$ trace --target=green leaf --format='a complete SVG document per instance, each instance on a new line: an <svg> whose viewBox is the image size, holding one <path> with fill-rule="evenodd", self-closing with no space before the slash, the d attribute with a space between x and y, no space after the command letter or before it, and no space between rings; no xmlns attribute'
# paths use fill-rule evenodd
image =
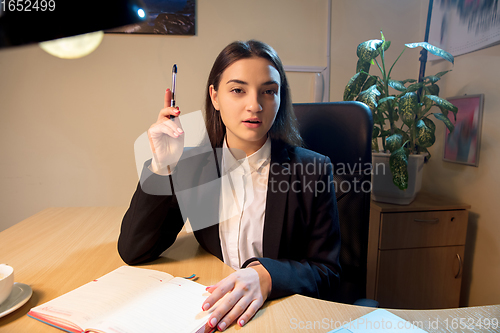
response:
<svg viewBox="0 0 500 333"><path fill-rule="evenodd" d="M435 55L441 57L446 60L454 64L454 57L449 53L441 49L426 42L418 42L420 43L415 43L405 44L408 48L412 48L421 47L425 48L426 50Z"/></svg>
<svg viewBox="0 0 500 333"><path fill-rule="evenodd" d="M351 78L345 88L344 93L344 101L353 101L354 99L359 93L368 75L367 74L362 72L358 72Z"/></svg>
<svg viewBox="0 0 500 333"><path fill-rule="evenodd" d="M391 153L396 150L402 147L403 141L403 136L400 134L394 134L386 138L386 149L388 149Z"/></svg>
<svg viewBox="0 0 500 333"><path fill-rule="evenodd" d="M422 147L427 147L425 148L432 146L436 141L436 137L434 134L435 128L433 129L427 126L423 120L418 120L416 126L417 132L416 134L417 144Z"/></svg>
<svg viewBox="0 0 500 333"><path fill-rule="evenodd" d="M387 52L387 50L390 46L391 45L391 41L384 41L383 46L384 53L386 50ZM375 58L380 54L380 50L383 48L380 48L376 50L373 55L373 58Z"/></svg>
<svg viewBox="0 0 500 333"><path fill-rule="evenodd" d="M377 107L377 99L379 95L380 97L380 92L377 90L376 85L372 85L371 87L366 90L362 91L358 96L356 100L365 103L372 111L374 114Z"/></svg>
<svg viewBox="0 0 500 333"><path fill-rule="evenodd" d="M388 85L394 89L402 92L407 90L406 89L406 88L402 82L394 80L389 80Z"/></svg>
<svg viewBox="0 0 500 333"><path fill-rule="evenodd" d="M437 107L441 110L441 113L447 117L448 117L448 115L449 111L446 109L440 106Z"/></svg>
<svg viewBox="0 0 500 333"><path fill-rule="evenodd" d="M395 128L395 134L398 134L402 136L403 140L404 143L405 141L405 143L410 140L410 138L409 136L406 132L399 128Z"/></svg>
<svg viewBox="0 0 500 333"><path fill-rule="evenodd" d="M399 116L398 112L393 112L393 121L396 122L399 120Z"/></svg>
<svg viewBox="0 0 500 333"><path fill-rule="evenodd" d="M363 86L361 90L362 91L366 90L367 89L373 85L376 85L377 81L377 77L373 76L370 76L366 81Z"/></svg>
<svg viewBox="0 0 500 333"><path fill-rule="evenodd" d="M433 113L434 116L439 120L443 121L446 126L450 132L450 133L453 132L454 128L454 126L446 115L438 113Z"/></svg>
<svg viewBox="0 0 500 333"><path fill-rule="evenodd" d="M418 81L414 79L406 79L401 81L403 84L410 83L414 83Z"/></svg>
<svg viewBox="0 0 500 333"><path fill-rule="evenodd" d="M413 92L418 90L422 87L423 87L424 84L422 82L420 83L411 84L410 87L409 85L406 91L409 92Z"/></svg>
<svg viewBox="0 0 500 333"><path fill-rule="evenodd" d="M358 59L356 69L356 73L363 71L366 73L369 73L370 67L371 65L369 61L363 61L362 59Z"/></svg>
<svg viewBox="0 0 500 333"><path fill-rule="evenodd" d="M385 120L383 116L380 112L377 112L373 113L373 120L375 124L385 123Z"/></svg>
<svg viewBox="0 0 500 333"><path fill-rule="evenodd" d="M383 43L383 42L384 41L376 39L378 40L370 40L362 43L358 45L357 50L357 55L359 59L365 62L369 62L370 61L375 57L374 54Z"/></svg>
<svg viewBox="0 0 500 333"><path fill-rule="evenodd" d="M435 131L436 127L436 126L432 120L426 117L424 118L422 118L422 120L425 124L428 127L432 130Z"/></svg>
<svg viewBox="0 0 500 333"><path fill-rule="evenodd" d="M451 71L452 70L448 70L440 72L435 75L436 76L440 78L441 77L447 73Z"/></svg>
<svg viewBox="0 0 500 333"><path fill-rule="evenodd" d="M430 84L432 85L426 86L426 91L427 89L428 94L438 96L439 94L439 86L435 84Z"/></svg>
<svg viewBox="0 0 500 333"><path fill-rule="evenodd" d="M424 98L423 100L425 108L417 115L418 118L422 117L431 109L433 105L433 101L429 99Z"/></svg>
<svg viewBox="0 0 500 333"><path fill-rule="evenodd" d="M424 77L423 79L428 81L429 82L433 84L441 79L441 77L450 71L452 70L446 70L448 71L443 71L436 74L437 75L432 75Z"/></svg>
<svg viewBox="0 0 500 333"><path fill-rule="evenodd" d="M408 158L404 149L401 147L392 153L389 160L391 172L393 177L393 182L399 189L403 190L407 189L408 185Z"/></svg>
<svg viewBox="0 0 500 333"><path fill-rule="evenodd" d="M440 106L446 109L455 113L458 111L458 108L448 101L437 96L433 95L425 95L425 98L431 99L434 102L439 106Z"/></svg>
<svg viewBox="0 0 500 333"><path fill-rule="evenodd" d="M419 106L417 94L413 92L405 93L400 99L399 106L399 113L404 124L410 127L414 123L415 119L415 112Z"/></svg>
<svg viewBox="0 0 500 333"><path fill-rule="evenodd" d="M385 90L384 91L384 86L381 82L381 80L378 80L377 84L377 88L380 92L384 92Z"/></svg>
<svg viewBox="0 0 500 333"><path fill-rule="evenodd" d="M391 109L395 108L393 107L395 106L391 105L393 100L397 97L393 96L387 96L389 97L385 97L378 101L378 110L382 111L383 112L391 112Z"/></svg>
<svg viewBox="0 0 500 333"><path fill-rule="evenodd" d="M428 76L424 77L424 80L427 80L433 84L441 79L439 78L441 77L439 77L435 75L430 75L432 76Z"/></svg>
<svg viewBox="0 0 500 333"><path fill-rule="evenodd" d="M372 150L377 152L379 151L378 142L377 138L372 138L371 147L372 145Z"/></svg>
<svg viewBox="0 0 500 333"><path fill-rule="evenodd" d="M432 146L435 142L435 131L427 126L423 120L419 120L416 124L416 140L418 145L422 147L428 147Z"/></svg>
<svg viewBox="0 0 500 333"><path fill-rule="evenodd" d="M379 105L384 103L390 100L392 101L393 100L397 97L394 96L389 96L385 97L379 100Z"/></svg>

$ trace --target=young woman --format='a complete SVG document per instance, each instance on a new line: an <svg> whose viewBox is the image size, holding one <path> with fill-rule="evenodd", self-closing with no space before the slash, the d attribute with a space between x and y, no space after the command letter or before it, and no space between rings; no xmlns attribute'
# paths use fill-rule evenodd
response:
<svg viewBox="0 0 500 333"><path fill-rule="evenodd" d="M207 290L211 293L202 306L205 311L226 294L230 293L209 317L208 324L222 331L234 322L241 326L247 323L266 300L298 293L313 297L332 300L338 285L340 268L339 264L340 236L331 164L329 158L300 147L302 141L296 127L288 84L282 64L275 51L263 42L251 41L230 43L217 57L208 78L205 117L209 140L214 152L209 152L217 166L217 178L221 179L218 195L208 194L219 215L213 218L193 213L188 216L192 225L199 220L213 220L210 227L195 229L195 236L202 247L237 270ZM129 209L123 219L118 248L123 260L130 265L155 259L173 243L184 222L181 212L183 191L177 191L179 184L172 180L177 173L204 184L214 179L206 169L207 155L178 160L183 151L178 139L184 136L177 117L171 120L169 116L179 116L179 108L169 107L170 91L166 90L164 107L148 132L154 156L152 163L147 162ZM172 194L156 195L159 187L170 190L172 181ZM187 199L192 205L204 195L196 193ZM238 191L240 200L227 200ZM222 154L214 151L222 147Z"/></svg>

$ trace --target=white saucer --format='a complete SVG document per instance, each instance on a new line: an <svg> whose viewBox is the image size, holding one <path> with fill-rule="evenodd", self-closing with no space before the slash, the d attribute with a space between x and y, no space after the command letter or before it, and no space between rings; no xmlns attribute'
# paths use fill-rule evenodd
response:
<svg viewBox="0 0 500 333"><path fill-rule="evenodd" d="M0 305L0 318L7 315L16 310L25 304L29 300L32 295L32 288L28 285L21 283L15 282L12 289L11 293L7 299L2 303Z"/></svg>

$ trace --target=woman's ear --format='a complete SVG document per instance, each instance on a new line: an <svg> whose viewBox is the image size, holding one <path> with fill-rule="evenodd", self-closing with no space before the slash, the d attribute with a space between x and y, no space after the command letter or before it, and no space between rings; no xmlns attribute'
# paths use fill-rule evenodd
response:
<svg viewBox="0 0 500 333"><path fill-rule="evenodd" d="M216 111L218 111L220 110L217 96L217 92L212 84L209 88L209 92L211 99L212 103Z"/></svg>

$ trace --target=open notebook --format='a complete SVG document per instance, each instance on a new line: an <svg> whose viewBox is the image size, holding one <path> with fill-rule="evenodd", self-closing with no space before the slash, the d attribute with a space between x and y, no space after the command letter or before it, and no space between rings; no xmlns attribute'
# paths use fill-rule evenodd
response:
<svg viewBox="0 0 500 333"><path fill-rule="evenodd" d="M203 302L209 294L203 285L159 271L126 266L122 266L106 275L52 300L33 308L29 311L28 316L68 332L136 333L179 332L188 333L208 332L212 330L206 323L212 310L205 312L201 310Z"/></svg>

